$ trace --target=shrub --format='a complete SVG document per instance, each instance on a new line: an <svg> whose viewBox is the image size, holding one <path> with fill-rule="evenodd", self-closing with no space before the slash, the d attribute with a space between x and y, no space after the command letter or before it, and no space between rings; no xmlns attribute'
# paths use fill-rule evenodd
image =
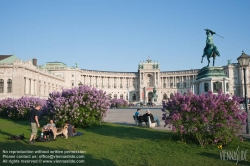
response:
<svg viewBox="0 0 250 166"><path fill-rule="evenodd" d="M40 104L42 107L42 111L39 111L40 115L43 113L43 110L46 106L46 101L47 100L38 98L32 97L22 97L18 99L8 98L1 100L0 101L0 116L4 117L8 117L12 119L26 119L26 121L29 117L29 113L32 108L34 108L35 103L36 104Z"/></svg>
<svg viewBox="0 0 250 166"><path fill-rule="evenodd" d="M106 115L107 110L110 106L109 96L104 91L95 89L96 88L91 88L87 86L82 86L78 88L65 89L61 92L56 92L50 93L47 102L47 112L49 115L54 117L55 121L58 125L62 125L68 120L76 126L88 126L100 124L103 119Z"/></svg>
<svg viewBox="0 0 250 166"><path fill-rule="evenodd" d="M128 106L128 102L126 100L122 99L111 99L110 101L111 105L116 106L116 102L117 103L117 107L127 107Z"/></svg>
<svg viewBox="0 0 250 166"><path fill-rule="evenodd" d="M226 94L222 94L221 90L217 96L210 91L209 90L208 94L195 95L190 92L186 95L175 94L167 103L163 102L163 111L168 110L170 113L169 117L163 116L166 124L172 124L172 130L178 133L182 140L186 142L193 140L198 141L202 147L207 144L221 144L225 145L231 142L234 138L238 138L238 133L239 135L241 131L241 127L245 122L247 116L246 112L239 110L239 104L240 98L233 96L230 100L230 95Z"/></svg>

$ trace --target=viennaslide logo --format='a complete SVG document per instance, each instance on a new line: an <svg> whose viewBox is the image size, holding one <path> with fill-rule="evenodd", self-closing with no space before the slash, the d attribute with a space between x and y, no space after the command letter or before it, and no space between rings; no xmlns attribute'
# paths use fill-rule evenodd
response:
<svg viewBox="0 0 250 166"><path fill-rule="evenodd" d="M238 148L235 150L229 151L231 150L221 150L220 152L220 156L221 160L227 160L236 161L236 165L237 165L239 161L247 161L246 158L247 154L247 150L240 150L239 145Z"/></svg>

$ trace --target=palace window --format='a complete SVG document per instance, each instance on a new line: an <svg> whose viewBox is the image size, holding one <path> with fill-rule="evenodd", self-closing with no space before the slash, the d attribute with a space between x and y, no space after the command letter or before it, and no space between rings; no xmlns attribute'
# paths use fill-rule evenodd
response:
<svg viewBox="0 0 250 166"><path fill-rule="evenodd" d="M166 88L166 83L165 84L164 82L163 87Z"/></svg>
<svg viewBox="0 0 250 166"><path fill-rule="evenodd" d="M134 101L136 101L136 96L137 95L133 94L132 99Z"/></svg>
<svg viewBox="0 0 250 166"><path fill-rule="evenodd" d="M207 83L205 83L204 86L204 91L207 92L208 92L209 88L209 84Z"/></svg>
<svg viewBox="0 0 250 166"><path fill-rule="evenodd" d="M0 93L3 93L4 91L4 80L2 79L0 79Z"/></svg>
<svg viewBox="0 0 250 166"><path fill-rule="evenodd" d="M117 94L114 94L114 99L117 99Z"/></svg>
<svg viewBox="0 0 250 166"><path fill-rule="evenodd" d="M12 91L12 80L10 79L8 79L7 84L7 93L11 93Z"/></svg>
<svg viewBox="0 0 250 166"><path fill-rule="evenodd" d="M39 87L39 95L41 95L41 84Z"/></svg>
<svg viewBox="0 0 250 166"><path fill-rule="evenodd" d="M120 99L123 99L123 94L121 94L120 97Z"/></svg>
<svg viewBox="0 0 250 166"><path fill-rule="evenodd" d="M165 100L167 100L167 95L168 94L164 93L163 98Z"/></svg>
<svg viewBox="0 0 250 166"><path fill-rule="evenodd" d="M172 99L173 95L174 96L172 92L170 95L170 99Z"/></svg>

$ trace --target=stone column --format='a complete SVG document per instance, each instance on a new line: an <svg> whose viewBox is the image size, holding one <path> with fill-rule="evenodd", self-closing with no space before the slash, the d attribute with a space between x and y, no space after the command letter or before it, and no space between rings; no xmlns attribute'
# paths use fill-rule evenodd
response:
<svg viewBox="0 0 250 166"><path fill-rule="evenodd" d="M33 80L34 84L33 93L35 95L37 95L37 81L35 80Z"/></svg>
<svg viewBox="0 0 250 166"><path fill-rule="evenodd" d="M26 94L27 86L26 88L27 80L26 79L28 78L24 77L24 94Z"/></svg>
<svg viewBox="0 0 250 166"><path fill-rule="evenodd" d="M181 82L181 87L184 88L184 76L181 76L182 81Z"/></svg>
<svg viewBox="0 0 250 166"><path fill-rule="evenodd" d="M191 82L190 78L191 79L189 74L188 79L188 85L189 83L188 87L191 87Z"/></svg>
<svg viewBox="0 0 250 166"><path fill-rule="evenodd" d="M33 90L34 92L34 82L31 78L30 80L30 94L33 95L34 94Z"/></svg>
<svg viewBox="0 0 250 166"><path fill-rule="evenodd" d="M30 81L27 77L26 80L26 94L30 94Z"/></svg>
<svg viewBox="0 0 250 166"><path fill-rule="evenodd" d="M156 72L154 72L154 86L156 86Z"/></svg>
<svg viewBox="0 0 250 166"><path fill-rule="evenodd" d="M174 89L176 86L176 76L174 76L173 85Z"/></svg>

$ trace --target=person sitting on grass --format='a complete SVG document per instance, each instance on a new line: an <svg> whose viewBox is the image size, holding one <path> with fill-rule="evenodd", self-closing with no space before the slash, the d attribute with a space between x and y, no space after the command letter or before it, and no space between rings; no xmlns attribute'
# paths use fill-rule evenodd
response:
<svg viewBox="0 0 250 166"><path fill-rule="evenodd" d="M67 121L66 124L67 126L68 124L68 136L73 136L77 133L75 133L75 129L74 126L69 122L71 121Z"/></svg>
<svg viewBox="0 0 250 166"><path fill-rule="evenodd" d="M56 126L53 121L52 118L49 123L47 125L43 126L42 131L43 132L51 130L53 127L57 127Z"/></svg>
<svg viewBox="0 0 250 166"><path fill-rule="evenodd" d="M153 123L157 122L157 126L160 126L160 122L157 116L154 117L148 109L147 110L146 112L143 116L145 117L150 116L150 119L152 123Z"/></svg>

